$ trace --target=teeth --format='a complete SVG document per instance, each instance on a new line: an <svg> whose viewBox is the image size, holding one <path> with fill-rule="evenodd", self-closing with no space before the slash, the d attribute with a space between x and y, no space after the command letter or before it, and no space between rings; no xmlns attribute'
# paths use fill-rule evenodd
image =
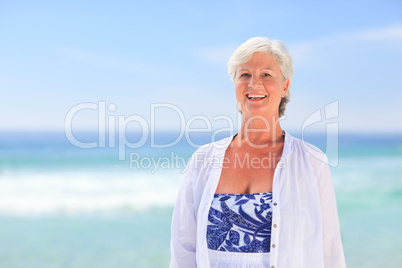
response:
<svg viewBox="0 0 402 268"><path fill-rule="evenodd" d="M268 95L254 94L247 94L248 99L262 99L266 97Z"/></svg>

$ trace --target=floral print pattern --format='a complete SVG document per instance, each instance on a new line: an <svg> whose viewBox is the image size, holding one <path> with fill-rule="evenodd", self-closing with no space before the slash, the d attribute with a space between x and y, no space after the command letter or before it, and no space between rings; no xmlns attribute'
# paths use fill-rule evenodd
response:
<svg viewBox="0 0 402 268"><path fill-rule="evenodd" d="M222 251L252 253L270 252L270 244L272 217L272 193L258 193L254 194L215 194L209 212L208 218L209 224L207 227L207 244L209 249Z"/></svg>

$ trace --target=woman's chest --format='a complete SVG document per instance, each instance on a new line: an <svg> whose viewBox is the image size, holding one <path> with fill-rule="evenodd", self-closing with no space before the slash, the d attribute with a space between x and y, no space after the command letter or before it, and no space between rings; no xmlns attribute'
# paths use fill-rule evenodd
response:
<svg viewBox="0 0 402 268"><path fill-rule="evenodd" d="M276 152L245 152L229 151L225 156L222 167L222 170L217 189L216 188L216 193L249 193L268 192L272 192L272 185L276 166L280 159L280 153Z"/></svg>

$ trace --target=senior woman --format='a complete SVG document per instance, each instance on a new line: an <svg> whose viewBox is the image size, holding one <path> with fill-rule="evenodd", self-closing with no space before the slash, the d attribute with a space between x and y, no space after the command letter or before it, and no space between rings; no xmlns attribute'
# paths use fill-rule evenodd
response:
<svg viewBox="0 0 402 268"><path fill-rule="evenodd" d="M291 79L293 74L292 59L286 49L280 42L261 37L256 37L248 40L235 51L228 63L228 69L235 87L235 95L242 118L241 128L236 135L200 147L193 155L188 165L177 199L172 219L171 256L170 267L190 268L195 267L230 267L313 268L326 267L341 268L346 266L341 242L335 195L326 156L317 148L292 136L281 129L279 118L283 115L290 96Z"/></svg>

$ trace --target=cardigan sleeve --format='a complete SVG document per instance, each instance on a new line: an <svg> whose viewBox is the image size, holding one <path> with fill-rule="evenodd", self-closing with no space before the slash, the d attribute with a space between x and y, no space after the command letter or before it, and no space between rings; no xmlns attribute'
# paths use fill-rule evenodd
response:
<svg viewBox="0 0 402 268"><path fill-rule="evenodd" d="M322 213L323 248L324 258L324 268L342 268L346 267L341 238L335 193L328 163L328 160L325 154L317 173L319 193L320 197Z"/></svg>
<svg viewBox="0 0 402 268"><path fill-rule="evenodd" d="M171 226L171 240L170 245L171 255L170 268L189 268L196 267L196 236L197 232L196 219L196 215L194 205L193 183L194 177L194 159L192 158L186 170L182 184L179 191L174 209Z"/></svg>

